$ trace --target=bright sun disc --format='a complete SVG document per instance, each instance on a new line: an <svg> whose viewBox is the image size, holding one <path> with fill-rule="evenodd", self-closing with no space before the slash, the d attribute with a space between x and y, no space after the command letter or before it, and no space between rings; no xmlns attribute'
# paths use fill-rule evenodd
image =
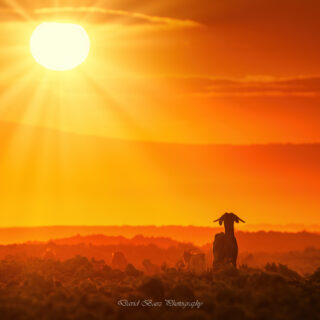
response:
<svg viewBox="0 0 320 320"><path fill-rule="evenodd" d="M88 35L84 28L79 25L67 23L44 22L37 26L33 32L30 41L30 48L32 55L36 61L47 69L61 71L73 69L82 63L88 56L90 48L90 40Z"/></svg>

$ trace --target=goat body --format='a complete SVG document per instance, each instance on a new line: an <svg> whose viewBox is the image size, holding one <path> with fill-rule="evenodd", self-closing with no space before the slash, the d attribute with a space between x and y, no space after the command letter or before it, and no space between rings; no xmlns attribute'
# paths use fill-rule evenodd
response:
<svg viewBox="0 0 320 320"><path fill-rule="evenodd" d="M238 253L238 248L236 238L227 236L225 233L220 233L215 235L215 239L213 243L213 258L214 256L213 269L215 270L219 269L219 267L230 263L234 266L236 266L237 257Z"/></svg>
<svg viewBox="0 0 320 320"><path fill-rule="evenodd" d="M226 213L214 222L219 221L220 226L223 222L225 229L225 233L222 232L215 235L215 239L213 243L213 255L214 259L213 264L213 269L216 270L222 266L231 263L235 268L238 254L238 247L236 239L234 233L234 222L239 223L238 221L245 222L233 213Z"/></svg>

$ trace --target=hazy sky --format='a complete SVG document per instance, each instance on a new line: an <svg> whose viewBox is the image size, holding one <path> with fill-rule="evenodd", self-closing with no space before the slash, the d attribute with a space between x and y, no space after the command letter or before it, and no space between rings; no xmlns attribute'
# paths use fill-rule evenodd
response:
<svg viewBox="0 0 320 320"><path fill-rule="evenodd" d="M90 149L91 155L81 164L60 163L59 167L53 151L66 138L47 140L52 134L66 131L79 134L74 153L70 151L69 157L78 156L82 137L91 136L140 141L183 143L186 149L192 144L302 144L320 142L320 61L320 6L315 0L223 0L190 0L36 1L8 1L0 1L0 120L3 127L1 172L3 209L11 211L11 218L1 225L30 224L105 224L130 222L166 224L174 223L195 224L210 224L209 214L230 209L241 212L253 223L309 223L319 223L318 184L320 168L314 161L320 154L319 145L313 145L312 153L300 147L289 152L286 145L267 151L266 159L255 149L247 153L236 151L220 155L225 160L215 163L215 151L210 151L211 166L204 152L199 157L186 150L176 158L169 155L171 163L150 156L149 144L131 147L126 154L132 161L132 167L125 166L122 154L113 164L119 181L111 174L110 167L95 164L101 150ZM91 51L86 61L76 69L66 72L49 71L38 65L30 54L29 41L34 28L43 21L80 23L87 31L91 42ZM56 129L39 137L19 124ZM57 182L51 172L68 176L68 183ZM117 212L117 219L109 220L104 217L105 210ZM64 187L72 189L72 183L78 186L63 196L59 193ZM66 216L67 208L80 212L78 216ZM157 210L156 219L150 217L150 210ZM137 219L129 217L128 210L136 213ZM177 173L172 164L184 169ZM40 212L51 212L47 219ZM90 220L85 214L92 210ZM197 211L202 211L200 223ZM91 172L81 177L81 172ZM185 155L186 167L182 166ZM15 125L7 127L8 122Z"/></svg>
<svg viewBox="0 0 320 320"><path fill-rule="evenodd" d="M233 143L237 144L279 142L318 142L320 138L319 122L320 80L320 65L318 57L320 43L319 22L320 7L313 1L236 0L218 1L207 0L141 1L2 1L0 36L2 50L0 56L1 65L2 109L0 116L2 120L15 121L53 127L77 132L122 138L193 143ZM52 21L80 22L87 30L92 42L91 53L85 64L72 72L60 74L45 70L36 64L29 52L29 39L34 27L41 21ZM26 95L31 106L27 116L25 109ZM44 104L49 111L44 111Z"/></svg>

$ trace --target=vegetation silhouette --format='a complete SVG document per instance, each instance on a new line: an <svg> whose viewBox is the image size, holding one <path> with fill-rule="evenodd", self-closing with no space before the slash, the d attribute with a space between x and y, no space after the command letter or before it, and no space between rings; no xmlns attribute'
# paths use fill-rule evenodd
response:
<svg viewBox="0 0 320 320"><path fill-rule="evenodd" d="M307 276L300 276L285 266L274 264L258 269L241 266L236 269L231 265L218 272L208 271L198 274L183 270L174 272L174 268L164 268L155 275L151 276L145 274L129 264L124 271L114 269L101 260L90 259L79 255L63 261L50 258L26 258L8 257L0 261L0 312L2 320L66 319L70 320L135 319L199 319L207 320L212 319L225 320L232 319L253 320L257 319L292 320L317 320L320 313L320 269ZM124 306L119 305L118 300L141 301L145 299L157 303L161 300L164 304L160 307ZM164 303L166 299L177 301L199 301L204 303L198 308L169 307Z"/></svg>
<svg viewBox="0 0 320 320"><path fill-rule="evenodd" d="M320 250L309 247L302 251L296 251L275 253L239 252L237 269L230 262L218 271L212 271L212 244L199 247L191 243L182 243L161 238L135 237L131 239L121 238L117 239L98 235L90 237L77 236L69 239L52 240L46 243L37 242L0 246L0 320L29 320L33 319L54 320L151 319L211 319L226 320L230 319L255 320L275 319L280 320L316 319L320 311ZM202 306L190 308L174 307L166 305L165 300L173 301L178 305L184 302L200 301ZM154 306L143 307L136 302L145 300ZM133 302L130 306L119 305L119 300ZM307 272L295 272L287 263ZM189 264L183 262L186 252ZM206 267L200 270L203 266L203 256L206 261ZM159 301L163 304L160 308Z"/></svg>

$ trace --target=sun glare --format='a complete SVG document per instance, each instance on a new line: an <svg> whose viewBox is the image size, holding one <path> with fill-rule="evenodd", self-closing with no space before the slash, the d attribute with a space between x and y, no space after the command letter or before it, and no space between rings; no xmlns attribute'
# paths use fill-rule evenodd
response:
<svg viewBox="0 0 320 320"><path fill-rule="evenodd" d="M38 63L48 69L59 71L70 70L76 67L85 61L89 53L90 47L90 40L88 34L82 26L76 24L49 22L44 22L37 26L33 32L30 41L30 49L33 57Z"/></svg>

